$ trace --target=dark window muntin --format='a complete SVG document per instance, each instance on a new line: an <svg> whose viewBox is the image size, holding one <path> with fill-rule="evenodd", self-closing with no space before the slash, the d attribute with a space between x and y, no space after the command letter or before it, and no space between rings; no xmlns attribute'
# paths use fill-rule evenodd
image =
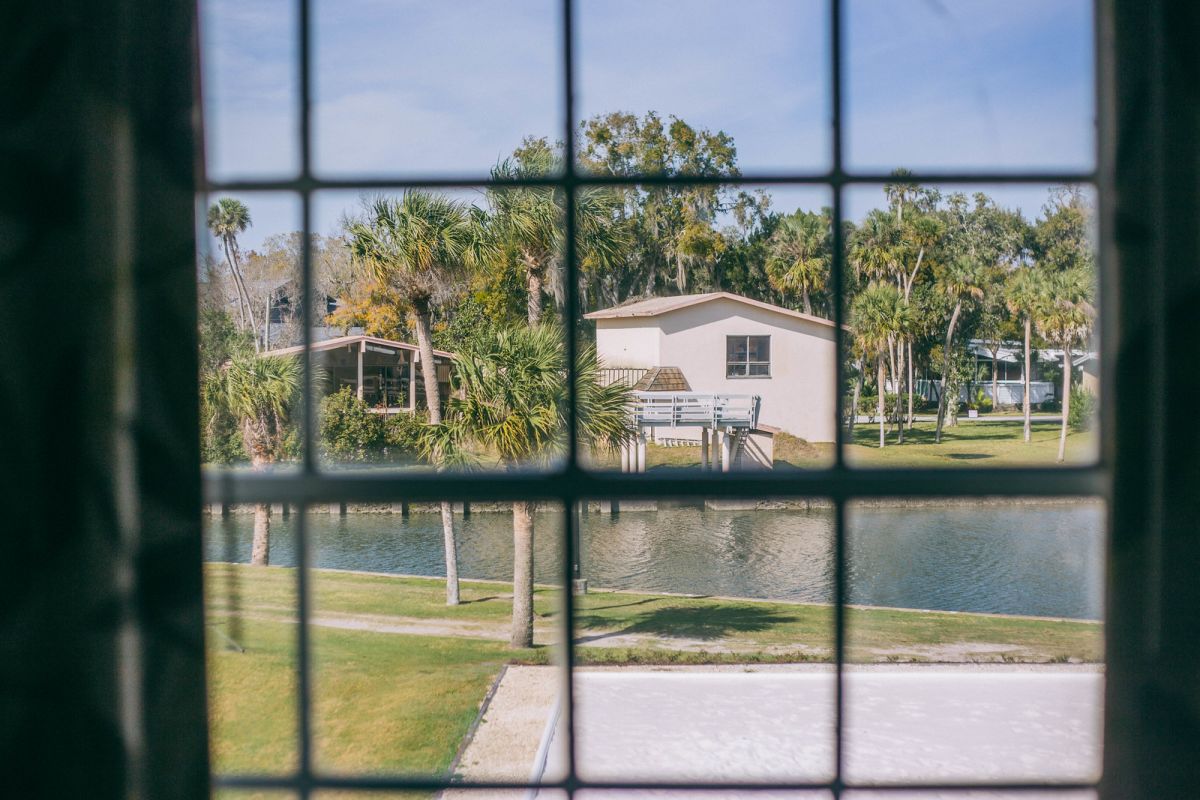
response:
<svg viewBox="0 0 1200 800"><path fill-rule="evenodd" d="M856 471L845 463L841 408L846 399L837 392L835 463L830 468L794 475L637 476L637 480L581 469L574 439L574 406L570 407L570 447L560 469L549 474L469 475L327 474L316 461L310 326L303 326L307 391L303 411L305 433L303 467L298 475L205 474L205 497L213 503L290 502L300 506L340 501L556 499L562 502L567 532L576 531L577 519L571 511L577 501L603 497L712 496L828 497L834 501L834 545L835 772L832 780L817 782L734 782L734 786L831 790L836 798L855 785L845 780L843 766L846 569L845 503L860 497L913 496L996 496L1089 497L1109 495L1110 436L1103 436L1099 464L1051 469ZM983 184L1097 184L1099 170L982 170L914 172L900 178L884 171L849 173L843 165L843 0L829 0L831 167L826 173L785 172L744 175L735 180L711 176L623 176L619 179L580 175L570 157L561 175L517 180L514 185L557 187L565 194L564 281L569 287L578 283L573 214L575 188L589 185L749 184L826 186L832 188L832 295L843 296L843 186L902 182L968 186ZM214 776L222 787L290 790L304 796L323 788L362 790L436 790L450 786L488 788L533 788L528 781L457 784L447 776L375 775L326 776L314 771L311 754L311 655L309 646L310 592L307 526L301 513L297 527L297 674L299 770L291 775ZM311 0L297 0L300 11L297 32L299 43L301 173L293 180L203 180L205 193L291 191L302 197L302 228L306 241L312 228L313 194L321 190L398 191L408 188L475 188L496 183L486 175L457 178L374 176L345 180L320 178L311 170L312 51ZM575 137L573 0L560 0L563 140L571 153ZM672 783L649 781L584 781L575 770L575 729L567 724L568 774L564 779L539 783L541 788L558 787L571 796L580 788L667 787ZM978 781L955 783L955 790L1067 791L1096 788L1097 782L1070 784L1037 781L1014 783ZM846 346L842 303L833 302L838 386L843 385ZM302 262L302 297L314 296L312 252L304 251ZM563 579L569 586L576 539L567 534L563 549ZM579 319L578 294L566 291L566 319ZM911 782L887 788L933 791L944 787L936 783ZM578 330L568 325L567 364L574 363ZM567 679L563 719L573 720L573 684ZM564 668L569 674L575 662L573 638L567 635ZM575 604L569 592L563 595L564 624L569 626ZM1095 47L1094 79L1100 81L1101 47ZM1111 244L1111 231L1101 230L1104 246ZM1112 290L1101 283L1102 296Z"/></svg>
<svg viewBox="0 0 1200 800"><path fill-rule="evenodd" d="M726 340L726 378L767 378L771 377L770 362L770 347L771 337L767 335L727 335Z"/></svg>

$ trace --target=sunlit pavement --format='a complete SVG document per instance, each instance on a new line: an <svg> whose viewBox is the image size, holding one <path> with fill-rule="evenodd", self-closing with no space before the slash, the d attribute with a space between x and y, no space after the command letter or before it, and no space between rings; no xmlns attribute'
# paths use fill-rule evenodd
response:
<svg viewBox="0 0 1200 800"><path fill-rule="evenodd" d="M1099 773L1103 674L1095 667L887 667L851 669L846 676L846 780L851 781L1088 781ZM578 771L584 779L629 781L643 778L687 782L753 780L821 781L829 778L833 763L834 677L828 669L742 669L738 671L705 669L580 671L575 678ZM549 779L562 774L564 731L561 723L555 732L545 773ZM620 797L689 798L694 792L621 792ZM808 795L758 792L745 797L825 797L824 793ZM859 800L875 796L904 797L893 792L846 794ZM949 797L999 798L1005 795L988 792ZM704 794L703 798L738 797L738 793ZM1045 796L1059 798L1093 796L1056 793ZM926 792L912 796L938 797Z"/></svg>

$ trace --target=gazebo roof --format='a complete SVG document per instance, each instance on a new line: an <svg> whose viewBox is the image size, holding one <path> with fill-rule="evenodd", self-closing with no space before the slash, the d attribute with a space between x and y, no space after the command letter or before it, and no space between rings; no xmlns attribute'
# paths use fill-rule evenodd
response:
<svg viewBox="0 0 1200 800"><path fill-rule="evenodd" d="M665 392L690 392L691 388L681 369L673 366L650 368L632 388L636 391Z"/></svg>

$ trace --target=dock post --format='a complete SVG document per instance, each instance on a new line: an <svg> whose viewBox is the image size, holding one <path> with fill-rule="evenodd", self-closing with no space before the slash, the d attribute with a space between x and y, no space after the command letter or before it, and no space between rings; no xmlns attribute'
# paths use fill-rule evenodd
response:
<svg viewBox="0 0 1200 800"><path fill-rule="evenodd" d="M723 431L721 437L721 472L730 472L732 457L732 444L733 438L728 431Z"/></svg>
<svg viewBox="0 0 1200 800"><path fill-rule="evenodd" d="M709 456L710 452L709 429L706 427L701 427L701 457L700 466L702 471L709 471Z"/></svg>
<svg viewBox="0 0 1200 800"><path fill-rule="evenodd" d="M636 450L636 463L635 472L644 473L646 470L646 462L647 446L645 432L640 432L637 439Z"/></svg>

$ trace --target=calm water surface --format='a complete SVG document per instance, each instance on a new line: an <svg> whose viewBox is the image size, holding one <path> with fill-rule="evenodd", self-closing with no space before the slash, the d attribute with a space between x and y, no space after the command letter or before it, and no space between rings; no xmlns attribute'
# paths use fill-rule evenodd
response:
<svg viewBox="0 0 1200 800"><path fill-rule="evenodd" d="M1102 614L1103 508L1097 504L864 508L848 508L849 602L881 606L1099 619ZM593 513L582 516L583 573L595 587L821 602L832 601L832 513L827 510L721 510L684 508L647 512L623 512L615 517ZM309 518L314 566L436 576L444 573L440 517L436 514L349 514L344 517L314 512ZM456 515L461 577L510 580L512 572L511 515L477 511L466 519ZM213 560L248 560L253 516L239 513L224 519L212 517L208 529L207 557ZM561 573L562 515L539 512L536 521L535 573L539 582L557 582ZM293 566L295 518L272 520L271 563Z"/></svg>

